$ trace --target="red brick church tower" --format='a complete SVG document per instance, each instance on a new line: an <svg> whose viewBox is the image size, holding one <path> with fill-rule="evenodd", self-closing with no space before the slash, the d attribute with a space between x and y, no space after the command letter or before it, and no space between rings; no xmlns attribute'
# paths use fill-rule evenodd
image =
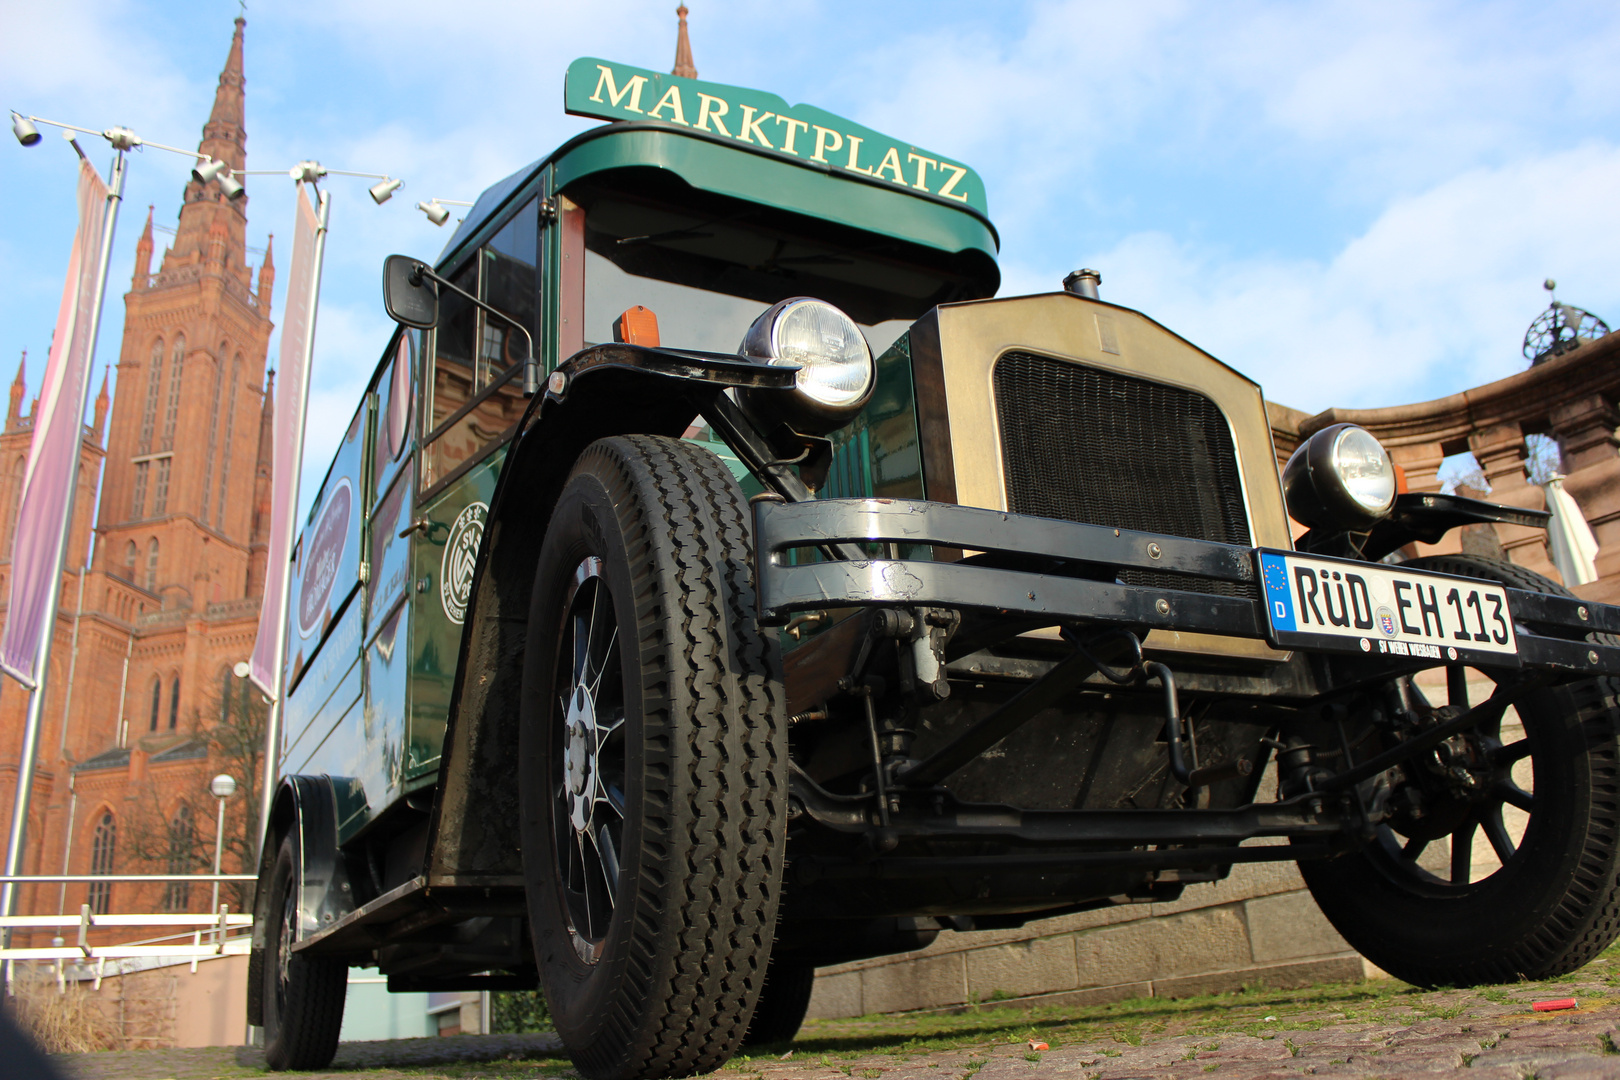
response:
<svg viewBox="0 0 1620 1080"><path fill-rule="evenodd" d="M255 506L268 475L266 365L274 268L268 248L255 273L246 243L246 198L227 200L217 184L187 182L172 242L153 271L154 224L150 213L138 241L109 423L105 385L81 467L78 518L57 624L25 863L29 873L206 871L212 858L215 804L206 787L216 771L234 772L240 788L229 809L235 822L253 821L257 778L230 746L251 700L229 669L251 653L263 584L266 516ZM49 913L84 902L106 911L207 908L206 888L35 886L22 891L20 912ZM198 153L245 168L243 20L239 17ZM8 575L18 472L4 466L26 454L32 420L21 411L21 368L0 445L0 504L10 509L0 561L0 584ZM0 804L10 813L26 694L9 682L0 692ZM88 567L88 515L103 462L105 470Z"/></svg>

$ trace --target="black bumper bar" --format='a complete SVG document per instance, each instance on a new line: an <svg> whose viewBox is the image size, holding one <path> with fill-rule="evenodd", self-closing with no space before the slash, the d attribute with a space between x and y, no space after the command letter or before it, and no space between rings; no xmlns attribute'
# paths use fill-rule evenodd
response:
<svg viewBox="0 0 1620 1080"><path fill-rule="evenodd" d="M1267 639L1268 628L1257 585L1257 549L932 502L878 499L833 499L788 503L762 498L754 503L759 616L764 625L782 625L794 611L861 606L934 606L1051 619L1055 623L1089 623ZM1620 675L1620 647L1583 640L1594 631L1620 635L1620 607L1508 588L1509 607L1518 630L1519 654L1514 666ZM938 562L913 559L814 560L812 552L839 544L930 545L986 553L981 560ZM1250 598L1118 583L1122 570L1159 571L1184 576L1192 589L1201 581L1246 585ZM1024 564L1042 559L1058 573L985 565L999 555ZM1346 640L1344 651L1356 652L1356 641Z"/></svg>

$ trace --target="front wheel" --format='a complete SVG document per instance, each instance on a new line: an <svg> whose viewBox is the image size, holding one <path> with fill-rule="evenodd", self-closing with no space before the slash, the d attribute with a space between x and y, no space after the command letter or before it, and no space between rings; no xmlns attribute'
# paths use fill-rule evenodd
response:
<svg viewBox="0 0 1620 1080"><path fill-rule="evenodd" d="M298 936L299 859L293 835L282 840L271 875L263 965L264 1048L267 1063L272 1070L306 1070L326 1067L335 1055L343 1018L347 985L347 966L340 961L294 953L291 948Z"/></svg>
<svg viewBox="0 0 1620 1080"><path fill-rule="evenodd" d="M1357 951L1394 976L1419 985L1462 985L1554 977L1580 968L1620 935L1620 718L1614 679L1596 678L1531 690L1498 722L1483 724L1390 772L1392 814L1366 849L1328 861L1300 863L1301 872L1326 917ZM1465 556L1439 556L1412 561L1413 568L1490 580L1515 588L1569 595L1556 583L1515 565ZM1470 682L1478 706L1480 673L1457 666L1446 671L1447 704L1435 710L1437 723L1469 706Z"/></svg>
<svg viewBox="0 0 1620 1080"><path fill-rule="evenodd" d="M557 1031L581 1072L593 1080L623 1080L686 1075L718 1068L739 1048L765 980L779 898L786 830L786 748L777 649L755 624L748 505L728 470L713 454L677 439L635 436L601 440L584 451L558 499L538 561L526 645L520 750L524 867L538 965Z"/></svg>

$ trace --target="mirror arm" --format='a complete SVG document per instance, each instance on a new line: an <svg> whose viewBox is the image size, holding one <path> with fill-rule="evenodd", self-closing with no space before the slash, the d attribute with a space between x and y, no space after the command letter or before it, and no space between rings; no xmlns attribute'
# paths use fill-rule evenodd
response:
<svg viewBox="0 0 1620 1080"><path fill-rule="evenodd" d="M418 262L413 265L412 284L417 285L425 277L465 298L481 310L510 324L523 334L527 343L527 350L523 363L523 393L525 397L533 397L540 389L539 368L531 332L514 318L490 305L436 273L425 264Z"/></svg>

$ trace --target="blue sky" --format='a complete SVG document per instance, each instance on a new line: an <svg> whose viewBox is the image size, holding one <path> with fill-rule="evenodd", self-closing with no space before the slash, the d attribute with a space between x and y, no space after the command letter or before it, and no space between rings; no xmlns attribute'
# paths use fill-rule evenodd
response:
<svg viewBox="0 0 1620 1080"><path fill-rule="evenodd" d="M1264 384L1269 397L1305 410L1394 404L1442 396L1520 370L1522 332L1546 302L1540 281L1556 276L1561 298L1620 321L1620 7L1592 3L1382 2L895 2L688 0L695 60L703 79L757 87L822 107L973 164L984 177L1003 243L1004 294L1048 290L1081 264L1101 269L1105 298L1142 310ZM337 180L318 334L308 469L320 471L390 330L379 305L380 261L393 251L433 257L449 237L412 207L429 196L465 200L592 122L562 115L562 71L580 54L667 70L674 56L674 0L286 2L249 5L246 45L248 168L279 168L312 157L333 168L398 175L407 185L388 205L372 206L362 181ZM152 141L195 147L228 45L236 2L121 0L0 0L0 105L89 127L125 124ZM8 381L20 350L29 349L31 393L43 364L73 228L73 155L53 133L35 149L0 143L0 372ZM135 156L115 253L99 362L115 361L135 242L148 203L172 226L189 162L149 150ZM250 177L250 244L291 233L292 182ZM280 246L277 323L290 250Z"/></svg>

